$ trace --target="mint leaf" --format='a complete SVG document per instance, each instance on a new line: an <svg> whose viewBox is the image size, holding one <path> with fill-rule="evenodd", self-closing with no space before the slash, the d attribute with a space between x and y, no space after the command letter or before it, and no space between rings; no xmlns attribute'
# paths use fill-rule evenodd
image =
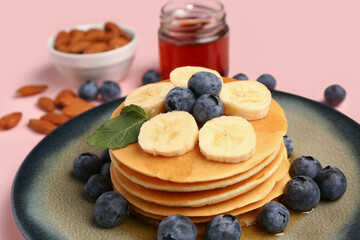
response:
<svg viewBox="0 0 360 240"><path fill-rule="evenodd" d="M145 118L146 116L146 114L144 110L140 107L136 105L132 104L128 105L130 106L124 106L126 107L122 108L120 115L124 114L128 112L134 112Z"/></svg>
<svg viewBox="0 0 360 240"><path fill-rule="evenodd" d="M138 136L140 129L142 125L146 120L146 114L144 110L140 107L135 105L130 105L122 109L120 116L112 119L107 120L95 133L87 138L87 143L91 146L95 146L104 147L112 149L117 148L123 148L130 144L138 141Z"/></svg>

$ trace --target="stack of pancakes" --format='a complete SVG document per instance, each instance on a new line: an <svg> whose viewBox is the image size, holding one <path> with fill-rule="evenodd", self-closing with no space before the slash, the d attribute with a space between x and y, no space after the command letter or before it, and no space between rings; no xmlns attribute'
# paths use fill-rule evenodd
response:
<svg viewBox="0 0 360 240"><path fill-rule="evenodd" d="M200 151L198 146L191 151L181 156L172 157L154 156L143 151L138 143L129 144L126 148L110 150L110 155L112 160L111 169L111 177L115 191L123 195L128 201L131 212L151 224L157 224L168 215L179 214L187 216L198 226L203 226L217 215L227 213L238 216L241 225L249 225L255 222L257 210L266 203L282 195L286 184L290 177L288 173L289 167L286 149L283 143L283 138L287 130L287 122L283 111L279 104L272 100L268 114L264 119L250 121L256 133L256 149L254 154L250 159L237 163L224 163L207 160ZM113 117L119 115L122 105L113 113Z"/></svg>

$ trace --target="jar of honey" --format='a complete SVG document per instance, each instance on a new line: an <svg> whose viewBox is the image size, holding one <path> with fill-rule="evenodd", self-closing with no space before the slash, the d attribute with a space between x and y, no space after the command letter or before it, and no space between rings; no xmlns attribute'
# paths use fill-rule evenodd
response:
<svg viewBox="0 0 360 240"><path fill-rule="evenodd" d="M215 0L172 0L165 4L161 10L161 22L158 35L161 75L162 79L168 79L171 71L177 67L186 66L198 66L205 67L216 70L223 76L227 76L229 69L229 29L225 19L226 15L222 4Z"/></svg>

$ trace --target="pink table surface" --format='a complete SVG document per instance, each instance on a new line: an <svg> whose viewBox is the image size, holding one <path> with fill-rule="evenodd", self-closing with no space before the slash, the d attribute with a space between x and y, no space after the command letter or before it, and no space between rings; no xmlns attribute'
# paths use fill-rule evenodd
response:
<svg viewBox="0 0 360 240"><path fill-rule="evenodd" d="M138 32L139 42L136 57L128 74L120 83L124 97L133 89L140 86L143 73L150 69L158 69L157 30L159 26L160 8L166 0L146 1L135 0L129 1L114 0L104 1L66 0L58 2L41 0L43 1L8 1L2 5L0 12L0 22L1 36L0 53L1 61L0 116L16 111L23 112L23 118L17 127L11 130L0 132L0 192L0 239L23 239L13 219L10 207L10 193L13 180L17 170L25 157L44 136L31 131L27 125L30 118L38 118L44 113L35 105L39 96L54 97L57 92L64 88L77 89L77 85L63 78L55 69L49 57L46 47L47 39L59 30L74 25L105 22L109 20L132 27ZM342 1L317 0L293 1L280 0L266 1L245 1L223 0L227 14L227 21L230 27L230 77L239 72L245 72L251 79L256 79L261 73L271 73L277 80L276 89L303 96L318 101L322 101L324 88L332 84L339 83L347 90L347 97L338 110L358 122L360 121L360 113L359 109L360 97L359 69L360 65L360 33L359 29L360 17L358 13L360 2L356 0ZM43 94L25 98L15 98L15 92L18 87L27 84L46 84L50 87Z"/></svg>

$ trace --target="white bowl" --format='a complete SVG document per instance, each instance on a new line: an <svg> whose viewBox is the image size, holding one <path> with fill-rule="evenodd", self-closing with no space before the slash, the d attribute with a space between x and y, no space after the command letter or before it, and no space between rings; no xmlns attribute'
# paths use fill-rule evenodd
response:
<svg viewBox="0 0 360 240"><path fill-rule="evenodd" d="M56 67L63 76L69 79L78 81L80 84L88 80L93 80L99 82L106 80L111 80L118 81L126 74L132 63L136 50L138 38L137 33L132 29L126 26L118 25L131 37L131 41L121 47L111 50L99 53L89 54L77 54L67 53L59 51L54 48L54 42L57 34L54 35L48 40L47 45L50 55ZM104 29L104 24L87 24L85 25L80 25L65 29L65 31L70 31L73 29L77 29L85 31L94 28Z"/></svg>

